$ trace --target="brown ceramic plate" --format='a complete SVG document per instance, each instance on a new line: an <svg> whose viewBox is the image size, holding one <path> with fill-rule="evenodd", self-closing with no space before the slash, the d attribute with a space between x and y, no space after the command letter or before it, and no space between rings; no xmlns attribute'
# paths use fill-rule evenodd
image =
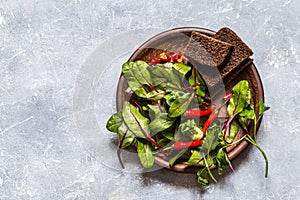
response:
<svg viewBox="0 0 300 200"><path fill-rule="evenodd" d="M150 62L153 58L157 57L160 53L164 51L175 52L181 51L182 53L184 48L187 44L192 31L197 31L204 34L211 36L215 34L215 32L211 30L200 28L189 27L185 28L178 28L167 31L159 34L150 39L140 46L131 56L128 61L142 60L146 62ZM241 80L247 80L251 91L252 97L251 101L254 105L256 113L258 112L258 104L259 100L264 100L264 95L262 83L260 77L254 64L250 63L248 66L243 69L243 71L239 72L237 76L232 79L229 78L230 82L226 82L224 79L225 90L228 91L238 82ZM165 160L159 157L155 157L155 163L165 168L180 172L196 172L199 170L197 167L193 167L183 164L176 164L172 167L170 167L168 161ZM118 84L117 91L116 101L117 105L117 111L121 110L123 103L125 99L125 91L128 86L125 79L121 73ZM232 147L234 148L227 149L229 158L231 160L238 156L248 145L248 141L243 141ZM238 139L244 134L241 128L235 139ZM250 135L253 136L253 125L251 122L249 125L250 131ZM259 129L260 123L258 123L257 131ZM210 168L214 168L217 166L213 166Z"/></svg>

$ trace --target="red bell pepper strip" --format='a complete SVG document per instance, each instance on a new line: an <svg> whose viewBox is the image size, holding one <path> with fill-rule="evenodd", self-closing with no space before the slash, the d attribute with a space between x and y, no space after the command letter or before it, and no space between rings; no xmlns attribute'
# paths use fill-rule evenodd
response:
<svg viewBox="0 0 300 200"><path fill-rule="evenodd" d="M205 135L208 128L211 124L218 116L218 114L214 111L212 111L208 118L205 122L202 129L203 134Z"/></svg>
<svg viewBox="0 0 300 200"><path fill-rule="evenodd" d="M191 109L186 111L184 114L185 117L190 118L201 117L209 115L212 111L211 107L210 109L202 110Z"/></svg>
<svg viewBox="0 0 300 200"><path fill-rule="evenodd" d="M227 92L224 97L223 97L225 101L227 101L231 98L232 94L231 90L230 92Z"/></svg>
<svg viewBox="0 0 300 200"><path fill-rule="evenodd" d="M185 149L191 147L195 147L199 146L203 144L203 140L195 140L191 141L186 141L188 142L181 141L175 142L173 145L174 149L177 150Z"/></svg>

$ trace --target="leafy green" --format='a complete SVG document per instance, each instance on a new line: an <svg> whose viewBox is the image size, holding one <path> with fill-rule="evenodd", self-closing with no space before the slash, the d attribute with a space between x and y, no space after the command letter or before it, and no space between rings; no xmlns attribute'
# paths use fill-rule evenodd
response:
<svg viewBox="0 0 300 200"><path fill-rule="evenodd" d="M161 134L166 138L171 141L174 140L174 133L169 130L164 130L166 131L162 131Z"/></svg>
<svg viewBox="0 0 300 200"><path fill-rule="evenodd" d="M189 105L192 101L194 97L194 94L188 93L187 93L182 96L181 96L174 101L171 105L169 109L169 111L168 116L173 118L181 115L188 109Z"/></svg>
<svg viewBox="0 0 300 200"><path fill-rule="evenodd" d="M239 82L232 88L232 96L229 101L229 104L227 109L228 115L232 117L232 118L244 110L245 106L247 104L249 96L249 88L248 81L244 80L243 80Z"/></svg>
<svg viewBox="0 0 300 200"><path fill-rule="evenodd" d="M122 137L123 138L122 142L121 147L122 148L124 149L129 147L133 145L135 141L135 136L132 131L130 131L124 122L123 122L119 128L118 129L118 137L121 142ZM122 136L126 135L125 136L125 137Z"/></svg>
<svg viewBox="0 0 300 200"><path fill-rule="evenodd" d="M265 105L263 101L261 99L259 102L259 107L258 120L261 118L264 112L270 109L270 107L266 106Z"/></svg>
<svg viewBox="0 0 300 200"><path fill-rule="evenodd" d="M138 139L137 142L137 150L139 158L141 163L144 168L151 168L153 166L155 158L152 153L153 152L153 148L152 145L147 142L140 142Z"/></svg>
<svg viewBox="0 0 300 200"><path fill-rule="evenodd" d="M161 78L158 80L164 80L165 83L170 83L173 87L178 88L182 87L181 86L181 82L182 78L180 78L179 73L174 70L171 63L167 63L165 64L158 64L148 69L153 77Z"/></svg>
<svg viewBox="0 0 300 200"><path fill-rule="evenodd" d="M171 106L174 101L185 94L183 91L173 90L172 90L166 94L164 98L165 99L167 104L170 106Z"/></svg>
<svg viewBox="0 0 300 200"><path fill-rule="evenodd" d="M191 154L192 153L188 161L184 162L184 164L189 164L197 166L202 166L200 165L199 164L202 158L202 154L197 150L191 150Z"/></svg>
<svg viewBox="0 0 300 200"><path fill-rule="evenodd" d="M201 129L197 126L195 120L193 119L189 119L189 120L182 122L179 126L175 136L175 140L178 141L183 140L181 141L188 140L198 140L202 139L203 135L203 133Z"/></svg>
<svg viewBox="0 0 300 200"><path fill-rule="evenodd" d="M202 169L197 172L198 182L205 186L209 185L209 180L206 178L204 177L207 175L207 171L206 168L204 168Z"/></svg>
<svg viewBox="0 0 300 200"><path fill-rule="evenodd" d="M227 130L228 134L225 135L225 138L224 138L227 143L232 143L237 134L239 130L239 123L235 120L234 119L228 127Z"/></svg>
<svg viewBox="0 0 300 200"><path fill-rule="evenodd" d="M203 101L203 97L205 96L206 86L205 82L204 82L199 73L196 69L197 68L193 68L192 71L192 73L188 80L188 81L192 87L198 97L198 99L200 102Z"/></svg>
<svg viewBox="0 0 300 200"><path fill-rule="evenodd" d="M135 62L128 62L124 63L122 67L122 71L130 88L134 91L140 88L143 88L143 86L149 84L147 83L151 82L151 77L150 73L147 69L148 65L146 62L142 61L137 61Z"/></svg>
<svg viewBox="0 0 300 200"><path fill-rule="evenodd" d="M181 63L177 63L173 65L173 68L177 70L175 71L178 71L182 76L183 78L191 69L191 67L185 64Z"/></svg>
<svg viewBox="0 0 300 200"><path fill-rule="evenodd" d="M188 149L183 149L181 150L173 157L169 160L169 164L171 167L175 164L176 160L180 158L187 150Z"/></svg>
<svg viewBox="0 0 300 200"><path fill-rule="evenodd" d="M156 132L154 133L160 132L172 126L175 120L174 118L170 118L168 117L168 113L160 113L160 114L156 116L156 118L152 121L151 122L149 125L150 129L154 132Z"/></svg>
<svg viewBox="0 0 300 200"><path fill-rule="evenodd" d="M128 102L125 101L123 105L122 113L124 121L128 127L130 131L134 133L137 136L135 137L144 138L147 133L148 135L150 134L149 123L150 123L149 119L145 117L142 115L141 114L138 109Z"/></svg>
<svg viewBox="0 0 300 200"><path fill-rule="evenodd" d="M222 174L223 170L229 167L229 162L228 162L226 154L222 148L220 148L217 153L216 158L216 160L218 168L218 174L220 175Z"/></svg>
<svg viewBox="0 0 300 200"><path fill-rule="evenodd" d="M117 134L118 130L118 129L121 125L123 121L122 114L123 113L119 112L114 114L109 118L109 120L107 122L106 127L109 131L114 132L116 132Z"/></svg>
<svg viewBox="0 0 300 200"><path fill-rule="evenodd" d="M219 135L223 132L221 132L221 127L217 124L216 123L212 125L207 129L205 138L204 139L203 146L202 144L199 148L199 152L205 155L209 154L210 151L215 149L218 144Z"/></svg>

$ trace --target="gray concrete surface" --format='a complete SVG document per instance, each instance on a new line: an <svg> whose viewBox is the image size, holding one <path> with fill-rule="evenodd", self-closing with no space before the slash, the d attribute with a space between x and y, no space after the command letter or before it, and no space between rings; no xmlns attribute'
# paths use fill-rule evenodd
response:
<svg viewBox="0 0 300 200"><path fill-rule="evenodd" d="M0 0L0 7L0 160L0 199L299 199L300 187L299 143L300 115L300 67L300 4L299 0L203 1L113 1L79 0L57 1L52 0L32 1ZM135 48L148 38L164 30L186 26L202 27L214 30L227 26L235 30L254 51L254 60L264 84L266 104L272 108L266 113L258 137L258 142L265 150L269 158L270 166L269 177L264 179L264 161L260 153L253 147L249 148L233 162L235 169L234 173L228 171L218 179L218 183L204 187L198 184L194 174L182 174L160 169L144 173L133 159L122 171L116 159L115 148L112 142L113 135L105 130L104 126L107 119L115 110L115 91L121 65L129 56ZM99 133L99 138L91 137L90 133ZM85 113L92 114L93 118L89 118ZM125 45L114 46L121 43Z"/></svg>

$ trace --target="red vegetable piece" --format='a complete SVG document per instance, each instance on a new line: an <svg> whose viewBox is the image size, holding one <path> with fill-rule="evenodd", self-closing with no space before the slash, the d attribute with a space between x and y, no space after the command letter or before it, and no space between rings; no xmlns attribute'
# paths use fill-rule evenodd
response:
<svg viewBox="0 0 300 200"><path fill-rule="evenodd" d="M182 142L184 141L179 141L174 143L173 146L175 150L185 149L191 147L195 147L199 146L203 144L203 140L192 140L194 141Z"/></svg>
<svg viewBox="0 0 300 200"><path fill-rule="evenodd" d="M218 116L218 114L217 113L213 111L209 116L209 117L204 124L202 130L202 131L205 136L206 131L211 124Z"/></svg>
<svg viewBox="0 0 300 200"><path fill-rule="evenodd" d="M232 92L230 91L231 92L227 92L224 97L223 97L225 101L228 101L232 96Z"/></svg>
<svg viewBox="0 0 300 200"><path fill-rule="evenodd" d="M190 118L201 117L209 115L212 111L212 109L202 110L196 110L190 109L192 110L187 110L184 115L185 117Z"/></svg>
<svg viewBox="0 0 300 200"><path fill-rule="evenodd" d="M172 63L173 62L177 62L178 56L178 54L177 53L173 53L171 56Z"/></svg>
<svg viewBox="0 0 300 200"><path fill-rule="evenodd" d="M166 53L164 52L160 54L159 57L160 61L163 62L170 62L171 61L171 57Z"/></svg>
<svg viewBox="0 0 300 200"><path fill-rule="evenodd" d="M150 63L151 64L155 64L160 63L160 59L152 59Z"/></svg>

